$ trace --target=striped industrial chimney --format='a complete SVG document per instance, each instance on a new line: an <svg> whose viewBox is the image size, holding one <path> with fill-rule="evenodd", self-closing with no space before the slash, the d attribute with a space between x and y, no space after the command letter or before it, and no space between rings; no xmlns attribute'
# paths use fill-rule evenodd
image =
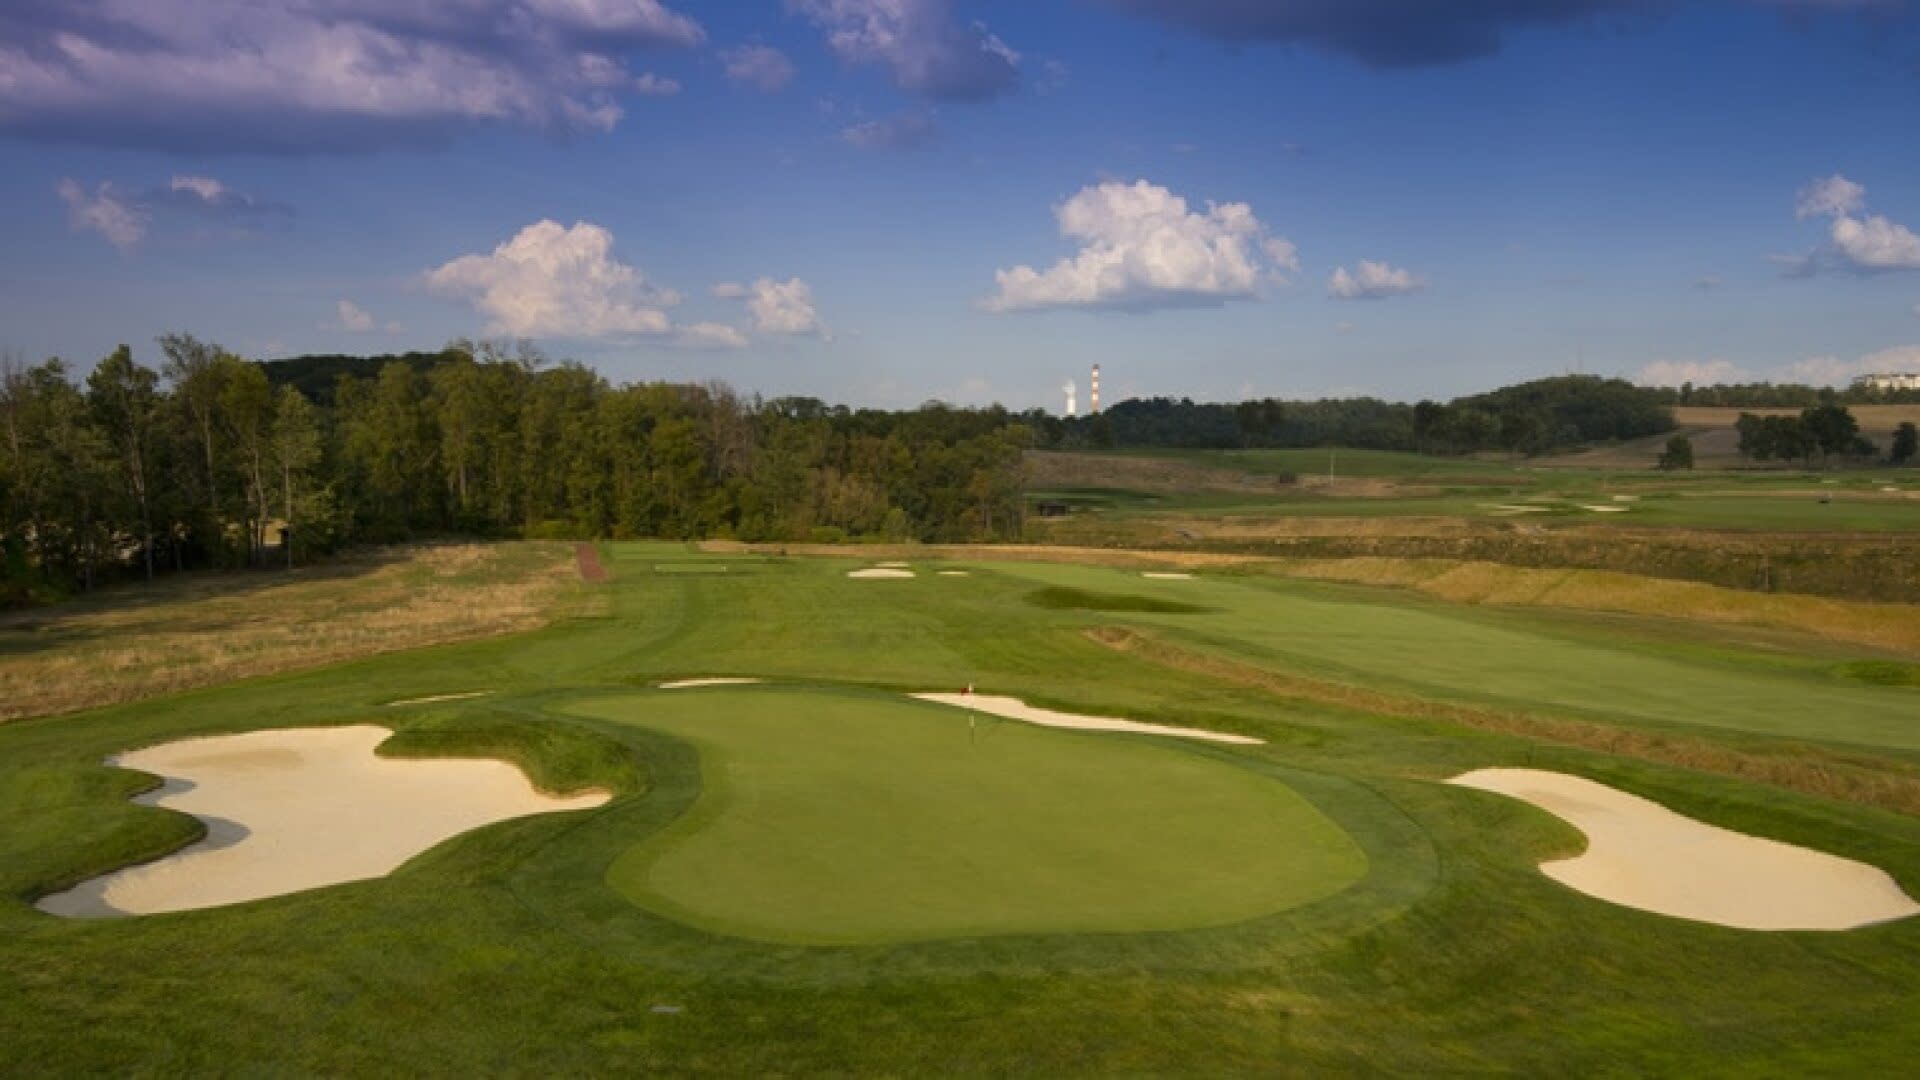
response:
<svg viewBox="0 0 1920 1080"><path fill-rule="evenodd" d="M1100 368L1098 364L1092 364L1089 405L1089 415L1098 414L1100 407Z"/></svg>

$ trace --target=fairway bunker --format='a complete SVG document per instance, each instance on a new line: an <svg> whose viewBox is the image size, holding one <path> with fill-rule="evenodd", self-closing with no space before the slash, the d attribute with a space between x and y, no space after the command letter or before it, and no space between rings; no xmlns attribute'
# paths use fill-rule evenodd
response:
<svg viewBox="0 0 1920 1080"><path fill-rule="evenodd" d="M858 569L846 572L849 578L860 579L910 579L916 576L913 570L896 567L881 566Z"/></svg>
<svg viewBox="0 0 1920 1080"><path fill-rule="evenodd" d="M1167 580L1190 580L1195 576L1191 573L1185 572L1150 571L1142 573L1142 577L1150 579Z"/></svg>
<svg viewBox="0 0 1920 1080"><path fill-rule="evenodd" d="M1716 925L1753 930L1847 930L1915 915L1920 908L1884 870L1849 859L1713 826L1676 813L1655 802L1580 777L1532 769L1490 768L1456 776L1447 782L1523 800L1568 822L1587 836L1588 848L1581 856L1540 864L1544 874L1582 893L1628 907Z"/></svg>
<svg viewBox="0 0 1920 1080"><path fill-rule="evenodd" d="M1258 745L1265 741L1255 737L1114 718L1067 713L1029 705L1015 697L963 693L917 693L910 696L918 700L964 708L999 717L1052 728L1157 735L1243 745Z"/></svg>
<svg viewBox="0 0 1920 1080"><path fill-rule="evenodd" d="M763 683L762 679L750 677L700 677L663 682L657 685L658 689L666 690L687 689L706 687L749 685Z"/></svg>
<svg viewBox="0 0 1920 1080"><path fill-rule="evenodd" d="M499 760L385 758L374 752L392 733L377 725L277 730L182 740L121 754L109 763L158 774L165 783L134 801L191 814L207 825L205 838L156 861L123 869L42 898L36 906L51 914L73 917L137 915L221 906L386 875L417 854L449 838L487 824L531 814L596 807L609 799L603 791L559 797L539 793L518 767Z"/></svg>

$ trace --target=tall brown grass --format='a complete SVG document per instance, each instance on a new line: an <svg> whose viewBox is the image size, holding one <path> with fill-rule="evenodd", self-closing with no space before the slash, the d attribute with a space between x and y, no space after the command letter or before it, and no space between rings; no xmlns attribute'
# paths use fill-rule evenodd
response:
<svg viewBox="0 0 1920 1080"><path fill-rule="evenodd" d="M390 549L280 579L251 574L199 575L133 588L1 620L0 720L63 713L396 651L538 628L580 598L573 552L564 544L453 544Z"/></svg>

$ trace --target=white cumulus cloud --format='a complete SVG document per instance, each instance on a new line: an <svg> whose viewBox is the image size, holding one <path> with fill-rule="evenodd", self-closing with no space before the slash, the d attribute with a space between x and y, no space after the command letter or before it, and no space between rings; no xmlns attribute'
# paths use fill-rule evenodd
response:
<svg viewBox="0 0 1920 1080"><path fill-rule="evenodd" d="M1378 299L1418 292L1426 287L1425 281L1410 271L1387 264L1363 259L1358 264L1356 271L1350 272L1344 267L1338 267L1330 277L1328 285L1329 296L1349 300Z"/></svg>
<svg viewBox="0 0 1920 1080"><path fill-rule="evenodd" d="M375 320L372 314L351 301L343 299L337 302L336 308L340 327L350 332L361 333L369 332L374 328Z"/></svg>
<svg viewBox="0 0 1920 1080"><path fill-rule="evenodd" d="M1864 206L1865 187L1840 175L1836 174L1810 184L1799 193L1796 203L1796 216L1801 219L1814 217L1841 216L1856 213Z"/></svg>
<svg viewBox="0 0 1920 1080"><path fill-rule="evenodd" d="M762 276L750 284L724 283L713 288L714 295L724 298L745 300L757 333L772 335L828 337L828 331L818 315L810 287L798 276L782 282Z"/></svg>
<svg viewBox="0 0 1920 1080"><path fill-rule="evenodd" d="M1082 244L1077 254L1041 271L1025 265L996 271L996 292L981 302L987 311L1004 312L1063 307L1146 309L1219 303L1256 296L1263 281L1285 281L1282 272L1298 272L1297 252L1291 243L1270 233L1246 203L1209 203L1204 213L1190 209L1186 200L1164 187L1142 180L1129 184L1113 181L1085 188L1054 209L1061 234Z"/></svg>
<svg viewBox="0 0 1920 1080"><path fill-rule="evenodd" d="M619 261L613 254L614 237L605 227L582 221L568 228L550 219L531 224L488 254L468 254L450 261L425 274L425 284L437 293L467 301L489 320L486 332L513 336L575 338L629 337L668 334L674 329L665 309L678 302L678 294L652 285L637 268Z"/></svg>
<svg viewBox="0 0 1920 1080"><path fill-rule="evenodd" d="M1804 276L1817 270L1823 262L1865 273L1899 270L1920 270L1920 235L1885 216L1865 213L1865 187L1838 174L1814 182L1801 192L1795 205L1798 218L1830 217L1830 248L1824 257L1817 253L1795 262L1783 261L1792 276Z"/></svg>

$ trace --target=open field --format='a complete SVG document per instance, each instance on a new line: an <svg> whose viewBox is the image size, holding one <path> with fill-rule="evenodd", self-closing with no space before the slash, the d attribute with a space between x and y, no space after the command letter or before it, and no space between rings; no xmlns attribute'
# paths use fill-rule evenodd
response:
<svg viewBox="0 0 1920 1080"><path fill-rule="evenodd" d="M1827 934L1750 932L1641 912L1565 888L1538 865L1580 854L1581 833L1534 806L1438 782L1479 768L1526 767L1588 777L1712 825L1870 864L1920 894L1920 694L1899 651L1780 624L1589 612L1538 581L1490 581L1449 601L1410 565L1356 585L1366 566L1274 566L1231 555L875 547L834 559L623 542L596 549L606 581L582 587L569 545L487 548L500 565L563 566L560 614L525 633L384 654L0 727L0 1068L9 1072L1037 1074L1899 1073L1920 1045L1920 918ZM35 897L180 847L200 834L196 819L127 801L150 781L100 763L108 755L194 735L369 723L397 730L381 754L498 756L522 765L543 791L610 790L604 807L505 821L450 839L382 878L224 907L96 923L36 912ZM1056 709L1256 736L1249 746L1030 727L904 697L971 686ZM249 609L147 601L99 596L90 618L140 618L215 639L245 630ZM853 580L847 569L899 559L914 579ZM488 595L491 578L448 579L449 607ZM656 690L659 683L724 676L766 683ZM37 650L54 656L98 646L76 635ZM1142 577L1178 565L1191 579Z"/></svg>

